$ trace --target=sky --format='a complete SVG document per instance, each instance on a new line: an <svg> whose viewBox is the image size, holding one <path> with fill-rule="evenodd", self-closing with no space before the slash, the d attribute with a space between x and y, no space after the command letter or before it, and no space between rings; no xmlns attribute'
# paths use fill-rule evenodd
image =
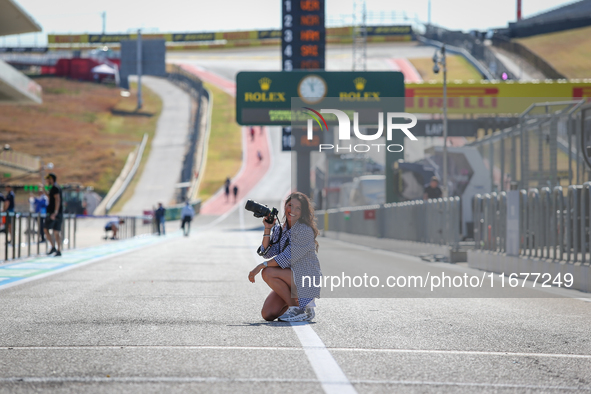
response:
<svg viewBox="0 0 591 394"><path fill-rule="evenodd" d="M62 33L102 33L102 12L106 11L106 33L123 33L141 28L146 32L186 32L279 29L281 21L281 0L170 0L163 1L113 0L90 1L69 0L14 0L42 26L43 33L7 37L0 39L0 45L7 46L45 45L47 34ZM495 27L504 27L516 18L516 0L431 0L431 23L455 30L484 30ZM428 16L428 0L365 0L370 22L378 20L390 21L393 14L398 16L396 23L404 23L403 15L426 23ZM351 21L354 0L326 0L326 18L328 26ZM525 17L574 1L570 0L522 0L523 15Z"/></svg>

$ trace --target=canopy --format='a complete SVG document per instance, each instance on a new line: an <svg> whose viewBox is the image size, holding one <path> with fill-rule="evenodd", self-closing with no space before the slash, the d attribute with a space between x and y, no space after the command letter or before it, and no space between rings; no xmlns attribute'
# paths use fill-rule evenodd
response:
<svg viewBox="0 0 591 394"><path fill-rule="evenodd" d="M105 64L102 64L93 68L92 68L91 72L97 74L102 74L115 75L115 69Z"/></svg>

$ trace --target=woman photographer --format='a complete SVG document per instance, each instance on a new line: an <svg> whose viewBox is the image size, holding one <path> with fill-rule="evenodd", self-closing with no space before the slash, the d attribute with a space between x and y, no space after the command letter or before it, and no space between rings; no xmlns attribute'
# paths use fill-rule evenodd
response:
<svg viewBox="0 0 591 394"><path fill-rule="evenodd" d="M319 297L322 274L317 256L318 244L316 240L318 233L315 222L314 210L307 196L299 192L294 192L285 201L285 223L271 224L263 220L265 226L262 244L258 251L261 256L271 259L255 267L249 274L249 280L254 284L256 275L262 270L262 277L272 290L265 301L261 313L263 318L268 321L278 319L282 321L299 321L310 320L314 317L313 300Z"/></svg>

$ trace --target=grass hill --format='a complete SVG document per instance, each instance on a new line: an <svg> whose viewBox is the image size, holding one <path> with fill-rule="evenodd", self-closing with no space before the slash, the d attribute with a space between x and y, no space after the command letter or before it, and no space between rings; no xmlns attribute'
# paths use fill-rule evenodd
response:
<svg viewBox="0 0 591 394"><path fill-rule="evenodd" d="M79 182L86 186L93 186L96 191L103 194L107 192L123 167L128 155L142 139L143 134L147 132L152 136L155 131L157 119L162 105L159 97L148 89L144 88L144 107L140 114L135 114L136 96L122 97L119 88L86 82L73 81L60 78L41 78L36 80L43 88L43 105L20 105L0 106L0 144L10 144L13 150L41 157L44 163L53 163L60 183L68 183ZM4 182L12 182L9 178Z"/></svg>
<svg viewBox="0 0 591 394"><path fill-rule="evenodd" d="M520 43L544 59L558 71L568 78L591 78L591 27L587 27L543 35L516 40Z"/></svg>

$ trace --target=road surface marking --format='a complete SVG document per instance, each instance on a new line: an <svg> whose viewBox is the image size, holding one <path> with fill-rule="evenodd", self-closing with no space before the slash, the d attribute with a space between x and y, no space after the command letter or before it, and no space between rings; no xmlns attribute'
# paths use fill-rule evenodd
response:
<svg viewBox="0 0 591 394"><path fill-rule="evenodd" d="M334 352L349 352L415 354L457 355L476 356L509 357L569 358L576 359L586 359L591 360L591 355L579 354L549 353L507 352L479 351L443 350L417 349L372 348L328 348L312 340L316 338L311 337L306 348L289 346L282 347L270 346L227 346L205 345L112 345L96 346L92 345L88 346L81 345L67 346L1 346L0 350L21 350L25 351L30 350L128 350L141 350L145 349L150 350L230 350L239 351L243 350L248 351L258 350L265 351L300 351L308 349L317 350L325 349ZM277 323L277 326L283 325L287 325L287 323ZM307 323L301 326L310 327Z"/></svg>
<svg viewBox="0 0 591 394"><path fill-rule="evenodd" d="M177 383L287 383L318 383L313 379L292 379L270 378L231 378L209 377L109 377L30 377L24 376L22 377L10 377L0 378L0 383L39 383L43 384L48 383ZM561 386L546 386L522 384L485 383L465 382L410 381L397 380L352 380L353 383L360 384L387 385L432 386L472 387L477 388L500 388L519 389L542 390L561 390L584 391L591 391L591 387Z"/></svg>

